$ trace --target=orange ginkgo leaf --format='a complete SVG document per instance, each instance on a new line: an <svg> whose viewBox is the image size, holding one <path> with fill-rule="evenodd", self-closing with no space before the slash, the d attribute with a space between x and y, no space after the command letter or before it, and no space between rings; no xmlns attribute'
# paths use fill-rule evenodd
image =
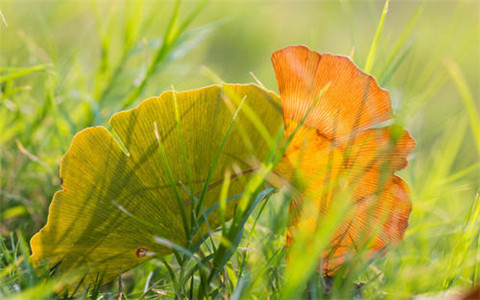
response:
<svg viewBox="0 0 480 300"><path fill-rule="evenodd" d="M278 175L291 181L297 192L290 206L291 223L287 231L287 246L291 245L298 234L313 234L320 221L341 201L347 201L349 209L332 236L329 247L324 250L322 257L324 275L331 275L342 265L348 256L365 249L371 256L398 243L403 239L411 209L408 185L393 173L407 166L406 156L414 149L415 142L403 128L395 125L379 126L393 117L388 92L380 88L373 77L362 72L347 57L316 53L305 46L291 46L275 52L272 57L282 102L285 127L285 136L289 143L282 159L274 170Z"/></svg>

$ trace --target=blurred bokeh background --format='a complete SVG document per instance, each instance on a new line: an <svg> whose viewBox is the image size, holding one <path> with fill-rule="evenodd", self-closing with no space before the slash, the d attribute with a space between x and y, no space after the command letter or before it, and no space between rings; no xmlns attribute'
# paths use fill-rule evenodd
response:
<svg viewBox="0 0 480 300"><path fill-rule="evenodd" d="M268 88L276 91L277 87L270 59L272 52L288 45L305 44L317 51L350 56L360 68L364 68L384 5L384 1L213 1L206 3L185 1L179 6L173 1L1 1L0 8L3 16L0 25L0 178L1 236L6 237L21 232L27 240L44 225L53 193L59 189L58 169L61 157L67 151L74 133L88 126L108 124L109 116L122 109L134 107L147 97L155 96L168 89L187 90L223 81L234 83L256 82L251 73ZM467 288L480 278L479 224L473 213L480 186L480 130L479 126L480 62L480 5L478 1L395 1L390 2L383 29L379 36L375 58L371 71L383 88L389 90L399 123L409 130L417 142L409 167L400 173L412 187L414 208L404 243L383 261L382 290L387 295L408 295L435 292L455 286ZM268 229L271 222L267 212L263 225ZM269 209L278 210L273 203Z"/></svg>

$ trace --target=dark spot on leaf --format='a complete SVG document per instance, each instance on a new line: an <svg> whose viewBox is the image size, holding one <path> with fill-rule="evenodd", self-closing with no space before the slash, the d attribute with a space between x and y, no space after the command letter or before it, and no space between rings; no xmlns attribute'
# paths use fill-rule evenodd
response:
<svg viewBox="0 0 480 300"><path fill-rule="evenodd" d="M63 178L60 177L60 185L63 185Z"/></svg>
<svg viewBox="0 0 480 300"><path fill-rule="evenodd" d="M146 256L146 255L148 251L148 249L141 247L139 248L135 251L135 255L139 258Z"/></svg>
<svg viewBox="0 0 480 300"><path fill-rule="evenodd" d="M317 128L315 131L316 135L323 139L324 139L331 142L333 140L327 136L319 130Z"/></svg>

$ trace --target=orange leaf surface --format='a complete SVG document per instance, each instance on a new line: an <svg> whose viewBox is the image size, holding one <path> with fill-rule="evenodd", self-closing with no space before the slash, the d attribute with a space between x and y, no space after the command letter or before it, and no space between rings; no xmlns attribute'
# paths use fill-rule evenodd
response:
<svg viewBox="0 0 480 300"><path fill-rule="evenodd" d="M298 234L313 234L321 218L330 212L338 202L347 199L350 208L330 241L330 246L323 253L323 273L330 276L344 263L349 254L364 250L373 255L400 242L403 238L411 209L408 187L404 181L393 173L407 166L406 156L414 149L415 142L406 131L398 126L377 126L393 117L388 92L380 88L373 77L362 72L347 57L316 53L303 46L291 46L275 52L272 57L282 102L285 127L285 138L290 140L284 156L275 169L277 174L290 180L298 193L290 206L291 224L287 231L287 246L291 245Z"/></svg>

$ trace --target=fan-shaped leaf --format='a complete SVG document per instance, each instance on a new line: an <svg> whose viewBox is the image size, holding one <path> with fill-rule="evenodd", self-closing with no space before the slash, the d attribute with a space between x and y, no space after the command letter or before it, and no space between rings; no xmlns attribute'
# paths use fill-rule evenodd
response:
<svg viewBox="0 0 480 300"><path fill-rule="evenodd" d="M47 260L57 273L81 269L81 275L86 274L83 283L90 284L100 274L105 282L118 276L120 270L127 270L150 258L151 253L162 255L170 253L172 244L184 247L196 241L207 229L206 222L191 222L202 219L201 214L209 210L207 221L212 229L220 225L219 209L209 211L219 200L222 181L228 168L232 175L228 193L229 198L242 193L245 181L256 169L269 148L269 137L279 130L282 122L278 96L253 85L216 85L186 92L166 92L158 97L148 99L135 109L115 114L109 122L128 153L124 152L112 134L105 127L94 127L83 130L76 135L70 149L63 159L60 172L63 190L56 193L51 205L47 224L31 241L33 253L32 258L36 264ZM231 217L234 205L233 200L227 204L226 217ZM258 120L263 122L264 128L259 128Z"/></svg>

